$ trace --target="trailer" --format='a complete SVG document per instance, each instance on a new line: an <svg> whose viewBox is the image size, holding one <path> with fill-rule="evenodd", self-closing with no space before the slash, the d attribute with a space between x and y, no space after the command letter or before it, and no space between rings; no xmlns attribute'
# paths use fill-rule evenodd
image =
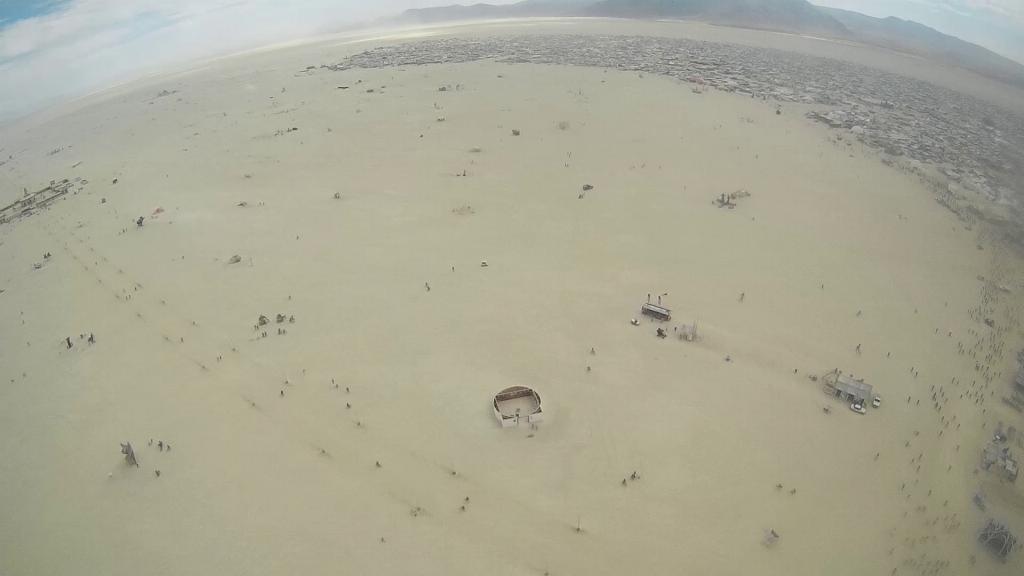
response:
<svg viewBox="0 0 1024 576"><path fill-rule="evenodd" d="M642 305L641 312L644 315L649 316L662 321L671 321L671 310L662 306L649 303L645 303Z"/></svg>

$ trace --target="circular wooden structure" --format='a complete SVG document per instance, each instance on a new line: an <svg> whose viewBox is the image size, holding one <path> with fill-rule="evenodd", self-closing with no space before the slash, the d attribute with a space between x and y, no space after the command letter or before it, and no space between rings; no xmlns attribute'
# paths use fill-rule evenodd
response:
<svg viewBox="0 0 1024 576"><path fill-rule="evenodd" d="M505 389L496 394L493 401L493 409L495 417L503 427L514 427L525 421L532 424L542 420L541 398L538 393L530 388L522 386L514 386Z"/></svg>

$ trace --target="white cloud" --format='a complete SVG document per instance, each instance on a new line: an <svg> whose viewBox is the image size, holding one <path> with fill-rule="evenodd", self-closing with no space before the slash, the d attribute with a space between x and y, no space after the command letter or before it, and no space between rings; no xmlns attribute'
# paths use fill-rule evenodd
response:
<svg viewBox="0 0 1024 576"><path fill-rule="evenodd" d="M405 8L438 3L413 0L297 0L289 2L269 0L73 0L49 13L11 23L0 29L0 119L8 118L118 82L192 60L332 31L344 25L398 13Z"/></svg>
<svg viewBox="0 0 1024 576"><path fill-rule="evenodd" d="M960 4L972 10L983 11L987 11L998 15L1012 18L1019 23L1024 23L1024 3L1020 0L946 0L948 2Z"/></svg>

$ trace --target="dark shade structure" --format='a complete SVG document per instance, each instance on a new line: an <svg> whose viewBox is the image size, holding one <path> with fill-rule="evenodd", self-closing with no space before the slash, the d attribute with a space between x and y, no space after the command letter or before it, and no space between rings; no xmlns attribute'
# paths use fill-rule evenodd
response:
<svg viewBox="0 0 1024 576"><path fill-rule="evenodd" d="M992 519L989 519L985 526L981 530L978 537L979 542L997 557L1000 561L1005 561L1016 545L1017 539L1004 524L999 523Z"/></svg>

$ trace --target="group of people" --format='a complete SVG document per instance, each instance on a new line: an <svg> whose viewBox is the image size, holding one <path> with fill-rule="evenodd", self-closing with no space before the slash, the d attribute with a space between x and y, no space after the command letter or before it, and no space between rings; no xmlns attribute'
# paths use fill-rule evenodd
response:
<svg viewBox="0 0 1024 576"><path fill-rule="evenodd" d="M69 335L65 340L66 345L69 350L73 348L73 343ZM87 341L90 345L95 343L96 341L93 333L89 333ZM85 334L80 334L79 338L81 339L85 338Z"/></svg>

